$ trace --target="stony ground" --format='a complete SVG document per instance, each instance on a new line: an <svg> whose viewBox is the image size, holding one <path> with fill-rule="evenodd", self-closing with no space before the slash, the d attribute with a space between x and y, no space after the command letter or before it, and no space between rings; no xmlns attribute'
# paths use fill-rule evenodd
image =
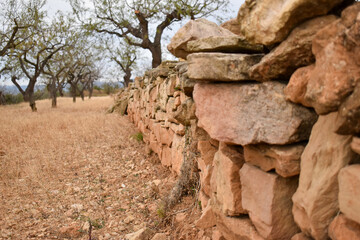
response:
<svg viewBox="0 0 360 240"><path fill-rule="evenodd" d="M146 152L145 145L141 140L141 136L128 118L113 114L105 114L106 110L112 103L112 97L100 97L73 104L70 99L59 99L58 109L51 109L49 100L38 102L38 112L33 114L27 104L12 106L0 106L0 239L125 239L125 235L147 227L151 230L152 236L156 233L164 233L167 239L197 239L200 233L195 229L193 221L200 215L193 196L185 197L172 211L164 212L160 206L161 198L167 195L176 180L175 176L167 169L161 166L156 156Z"/></svg>

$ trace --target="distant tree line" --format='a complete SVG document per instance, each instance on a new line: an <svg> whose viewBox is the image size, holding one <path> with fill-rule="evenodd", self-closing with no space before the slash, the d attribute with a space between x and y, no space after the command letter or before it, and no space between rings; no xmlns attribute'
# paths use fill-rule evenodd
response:
<svg viewBox="0 0 360 240"><path fill-rule="evenodd" d="M126 88L132 80L132 71L137 66L139 48L149 50L152 57L152 67L156 67L162 62L162 48L161 43L165 29L169 28L173 23L187 19L194 19L209 16L222 9L226 9L229 0L172 0L168 1L136 0L91 0L93 6L86 9L83 0L68 0L73 8L73 14L66 14L59 12L50 19L44 9L47 0L3 0L0 4L0 78L10 80L18 89L24 101L28 102L31 108L35 113L37 98L35 88L36 84L40 83L46 85L46 90L52 101L52 107L57 107L57 97L64 95L63 89L67 86L75 103L77 94L84 100L86 90L91 98L94 87L94 82L102 78L107 59L112 61L123 76L123 84ZM4 93L0 93L0 104L4 102ZM27 85L24 89L20 86Z"/></svg>

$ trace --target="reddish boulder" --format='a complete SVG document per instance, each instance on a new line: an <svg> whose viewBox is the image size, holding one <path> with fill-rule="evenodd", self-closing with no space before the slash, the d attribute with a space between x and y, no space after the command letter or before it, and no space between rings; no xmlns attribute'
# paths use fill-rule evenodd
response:
<svg viewBox="0 0 360 240"><path fill-rule="evenodd" d="M339 203L340 211L345 214L346 217L360 224L360 164L354 164L341 169L338 179L339 181Z"/></svg>
<svg viewBox="0 0 360 240"><path fill-rule="evenodd" d="M323 240L327 239L327 228L333 218L339 210L338 203L338 174L341 168L345 166L355 157L355 153L352 152L350 148L351 136L345 136L334 133L336 113L332 113L325 116L320 116L317 122L313 127L309 141L301 157L301 168L299 186L292 199L294 203L293 210L294 217L297 224L305 234L310 235L317 240Z"/></svg>
<svg viewBox="0 0 360 240"><path fill-rule="evenodd" d="M295 103L299 103L307 107L311 107L311 104L305 99L305 95L307 91L307 87L310 77L311 73L315 67L314 63L313 65L308 66L297 69L292 75L290 79L288 84L284 90L284 93L286 97L286 99L290 101Z"/></svg>
<svg viewBox="0 0 360 240"><path fill-rule="evenodd" d="M210 200L205 209L203 209L201 217L195 222L195 225L199 228L206 229L212 227L216 225L216 219L211 206L211 202Z"/></svg>
<svg viewBox="0 0 360 240"><path fill-rule="evenodd" d="M350 134L356 134L360 133L360 81L355 88L353 93L340 105L336 121L336 125L337 129L336 132L339 134L349 135Z"/></svg>
<svg viewBox="0 0 360 240"><path fill-rule="evenodd" d="M336 217L335 218L330 225L329 230L329 235L332 240L360 240L360 224L359 224L348 219L342 214L341 214Z"/></svg>
<svg viewBox="0 0 360 240"><path fill-rule="evenodd" d="M299 230L295 223L291 213L292 205L291 197L296 190L298 181L297 178L283 178L273 173L267 173L255 167L248 164L244 164L240 171L240 176L242 187L242 196L243 208L247 210L252 221L260 235L266 239L282 240L289 239Z"/></svg>
<svg viewBox="0 0 360 240"><path fill-rule="evenodd" d="M305 96L306 101L315 108L316 112L320 114L325 114L337 110L340 105L354 89L356 83L360 77L360 18L357 18L357 15L360 10L360 3L357 3L345 9L342 13L342 18L336 21L319 31L316 35L313 41L313 52L316 58L315 68L311 72Z"/></svg>

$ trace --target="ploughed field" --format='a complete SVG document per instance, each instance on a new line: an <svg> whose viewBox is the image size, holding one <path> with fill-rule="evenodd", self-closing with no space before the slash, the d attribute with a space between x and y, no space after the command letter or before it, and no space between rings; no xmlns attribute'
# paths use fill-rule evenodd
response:
<svg viewBox="0 0 360 240"><path fill-rule="evenodd" d="M38 112L32 113L27 103L9 106L0 106L0 239L89 239L91 234L91 239L123 239L125 235L147 227L151 229L152 234L164 232L169 239L176 235L176 229L168 222L164 223L164 215L159 208L160 199L169 192L174 182L174 176L159 163L155 155L146 153L144 144L141 140L141 136L127 117L116 114L106 114L106 110L113 104L112 97L97 97L75 103L69 98L59 98L57 109L51 109L51 102L47 100L37 102Z"/></svg>

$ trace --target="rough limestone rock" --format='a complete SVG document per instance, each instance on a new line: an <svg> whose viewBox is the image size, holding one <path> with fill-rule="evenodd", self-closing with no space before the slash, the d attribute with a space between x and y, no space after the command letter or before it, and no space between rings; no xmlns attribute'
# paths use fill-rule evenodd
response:
<svg viewBox="0 0 360 240"><path fill-rule="evenodd" d="M150 239L151 235L153 234L151 229L147 228L142 228L144 229L141 229L136 232L125 235L125 238L129 240L146 240Z"/></svg>
<svg viewBox="0 0 360 240"><path fill-rule="evenodd" d="M233 18L228 21L221 24L220 26L230 31L235 34L243 37L243 35L241 33L240 25L238 21L237 22L237 18Z"/></svg>
<svg viewBox="0 0 360 240"><path fill-rule="evenodd" d="M206 131L212 138L222 142L240 145L244 145L261 143L276 144L280 145L297 142L308 139L312 126L316 120L317 116L313 111L298 105L286 101L283 91L285 86L283 83L275 82L267 82L260 84L256 83L250 84L209 84L199 83L195 85L193 96L196 104L196 115L199 120L198 125Z"/></svg>
<svg viewBox="0 0 360 240"><path fill-rule="evenodd" d="M339 181L339 203L340 211L345 214L346 217L360 224L360 164L354 164L341 169L338 179ZM360 233L360 228L359 231Z"/></svg>
<svg viewBox="0 0 360 240"><path fill-rule="evenodd" d="M200 151L201 155L201 156L198 160L198 169L201 171L199 172L201 188L203 192L210 196L210 181L213 170L213 166L212 165L215 153L217 152L217 148L210 143L210 141L198 141L198 150Z"/></svg>
<svg viewBox="0 0 360 240"><path fill-rule="evenodd" d="M241 27L241 31L250 42L267 45L271 45L283 41L294 27L305 20L317 16L324 15L335 6L344 0L323 0L319 1L307 0L247 0L241 7L238 13L237 19Z"/></svg>
<svg viewBox="0 0 360 240"><path fill-rule="evenodd" d="M351 144L351 149L356 153L360 155L360 138L356 137L353 137Z"/></svg>
<svg viewBox="0 0 360 240"><path fill-rule="evenodd" d="M183 162L183 150L185 146L185 137L182 137L178 135L174 135L171 151L171 162L172 168L179 176L180 174L180 172L181 166Z"/></svg>
<svg viewBox="0 0 360 240"><path fill-rule="evenodd" d="M289 239L299 230L294 221L291 213L292 205L291 197L296 190L298 181L297 178L283 178L273 173L267 173L249 164L244 164L240 171L240 176L242 187L243 206L249 213L250 218L255 226L260 235L261 235L266 239L282 240Z"/></svg>
<svg viewBox="0 0 360 240"><path fill-rule="evenodd" d="M217 228L225 238L227 240L264 240L264 238L259 235L254 226L249 218L245 217L228 217L223 214L222 214L221 210L217 209L214 205L213 207L213 211L215 215L216 219L216 224Z"/></svg>
<svg viewBox="0 0 360 240"><path fill-rule="evenodd" d="M205 209L203 209L201 217L195 222L195 225L199 228L206 229L212 227L216 225L216 219L211 206L211 201L209 201Z"/></svg>
<svg viewBox="0 0 360 240"><path fill-rule="evenodd" d="M262 144L258 145L248 145L244 146L244 154L246 162L259 167L265 171L270 171L274 169L280 176L285 177L289 177L297 175L300 173L300 158L302 153L304 149L304 144L282 145L273 145Z"/></svg>
<svg viewBox="0 0 360 240"><path fill-rule="evenodd" d="M342 214L341 214L336 217L335 218L330 225L329 230L329 235L332 240L360 240L360 224L359 224L348 219Z"/></svg>
<svg viewBox="0 0 360 240"><path fill-rule="evenodd" d="M212 36L235 36L235 34L226 29L219 26L215 23L209 21L205 19L198 19L196 20L191 20L181 28L178 31L172 38L170 43L167 47L172 54L177 57L186 59L187 55L189 54L187 48L187 44L189 41Z"/></svg>
<svg viewBox="0 0 360 240"><path fill-rule="evenodd" d="M255 45L248 43L244 37L236 36L213 36L211 37L203 38L196 40L190 41L187 43L187 47L188 51L193 53L198 52L217 52L238 53L260 53L264 52L264 45Z"/></svg>
<svg viewBox="0 0 360 240"><path fill-rule="evenodd" d="M345 136L334 133L334 125L336 117L336 113L332 113L325 116L320 116L317 122L313 127L309 141L301 157L301 168L299 186L292 199L294 203L293 210L294 217L296 222L303 232L317 240L323 240L327 239L327 229L332 219L339 210L338 203L338 174L341 168L345 166L355 157L355 153L352 152L350 148L351 136Z"/></svg>
<svg viewBox="0 0 360 240"><path fill-rule="evenodd" d="M345 9L342 13L342 18L336 21L319 31L316 35L313 41L313 52L316 58L315 68L311 72L305 96L306 101L310 103L315 109L318 114L325 114L337 110L340 105L354 89L356 83L360 78L360 18L356 16L360 10L360 3L357 3Z"/></svg>
<svg viewBox="0 0 360 240"><path fill-rule="evenodd" d="M315 60L311 47L314 36L319 30L336 20L336 16L332 15L324 16L309 20L295 28L285 40L268 54L263 57L260 63L257 64L250 69L250 78L261 82L274 79L277 80L279 79L288 80L293 72L298 68L312 64Z"/></svg>
<svg viewBox="0 0 360 240"><path fill-rule="evenodd" d="M360 81L355 88L353 93L340 105L336 121L337 130L335 131L339 134L349 135L350 134L356 134L360 133Z"/></svg>
<svg viewBox="0 0 360 240"><path fill-rule="evenodd" d="M311 107L310 103L306 101L305 96L307 90L307 86L310 78L311 73L315 67L315 64L297 69L293 74L290 79L288 84L284 90L284 93L286 97L286 99L290 101L295 103L299 103L307 107Z"/></svg>
<svg viewBox="0 0 360 240"><path fill-rule="evenodd" d="M156 233L152 239L150 240L167 240L167 235L164 233Z"/></svg>
<svg viewBox="0 0 360 240"><path fill-rule="evenodd" d="M290 239L293 240L312 240L311 238L307 236L303 233L299 233L295 235Z"/></svg>
<svg viewBox="0 0 360 240"><path fill-rule="evenodd" d="M216 183L216 189L212 186L216 203L222 211L226 216L237 216L243 214L248 212L243 209L242 205L241 192L241 185L240 181L239 172L245 161L244 160L243 151L242 147L228 146L224 143L220 143L219 151L215 154L214 159L214 169L212 174L215 179Z"/></svg>
<svg viewBox="0 0 360 240"><path fill-rule="evenodd" d="M259 62L263 55L261 54L237 54L215 53L194 53L188 56L188 75L190 79L198 80L213 81L240 81L249 80L249 71L250 67Z"/></svg>

